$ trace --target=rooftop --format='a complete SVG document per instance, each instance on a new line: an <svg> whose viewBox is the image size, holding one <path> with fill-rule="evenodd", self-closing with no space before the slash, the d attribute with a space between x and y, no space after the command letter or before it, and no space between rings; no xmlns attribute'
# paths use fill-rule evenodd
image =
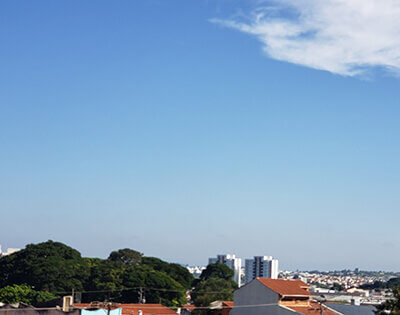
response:
<svg viewBox="0 0 400 315"><path fill-rule="evenodd" d="M311 296L312 294L308 291L309 287L307 284L300 280L271 279L269 278L257 278L258 281L270 289L282 296Z"/></svg>
<svg viewBox="0 0 400 315"><path fill-rule="evenodd" d="M316 315L320 315L321 313L321 307L323 308L323 314L326 315L335 315L342 314L329 308L324 305L321 305L315 302L309 302L311 303L307 306L286 306L286 307L291 309L292 310L303 314Z"/></svg>
<svg viewBox="0 0 400 315"><path fill-rule="evenodd" d="M122 315L137 315L139 310L141 310L143 315L151 315L155 314L159 315L176 315L176 312L163 305L159 304L114 304L113 309L118 308L122 308ZM80 303L78 304L74 304L75 307L85 309L90 308L95 306L89 303Z"/></svg>

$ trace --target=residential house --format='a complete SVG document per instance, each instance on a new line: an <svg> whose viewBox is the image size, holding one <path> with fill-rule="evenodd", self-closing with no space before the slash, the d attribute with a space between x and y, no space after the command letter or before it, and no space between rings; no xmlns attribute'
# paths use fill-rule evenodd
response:
<svg viewBox="0 0 400 315"><path fill-rule="evenodd" d="M70 309L64 312L62 307L54 307L38 308L28 305L21 303L10 304L0 303L0 314L3 315L80 315L80 310Z"/></svg>
<svg viewBox="0 0 400 315"><path fill-rule="evenodd" d="M215 301L211 303L209 307L209 314L212 315L229 315L234 306L234 302L230 301Z"/></svg>
<svg viewBox="0 0 400 315"><path fill-rule="evenodd" d="M121 308L121 315L176 315L177 312L161 304L125 304L113 303L111 307L114 308ZM99 309L107 309L107 305L103 303L81 303L77 304L74 304L74 307L82 309L92 309L90 310Z"/></svg>
<svg viewBox="0 0 400 315"><path fill-rule="evenodd" d="M233 301L214 301L209 306L207 314L210 315L229 315L230 313L231 308L232 310L234 304ZM178 313L178 314L183 315L188 315L195 314L195 312L196 308L198 311L202 309L201 307L197 308L194 304L188 304L181 307Z"/></svg>
<svg viewBox="0 0 400 315"><path fill-rule="evenodd" d="M191 315L195 309L197 307L193 304L187 304L180 307L180 313L177 314L184 315Z"/></svg>
<svg viewBox="0 0 400 315"><path fill-rule="evenodd" d="M289 315L300 314L319 315L322 313L325 315L335 315L342 314L328 307L313 300L312 295L309 291L309 286L300 280L268 279L270 278L257 278L234 292L234 308L230 311L230 315L259 315L263 314Z"/></svg>

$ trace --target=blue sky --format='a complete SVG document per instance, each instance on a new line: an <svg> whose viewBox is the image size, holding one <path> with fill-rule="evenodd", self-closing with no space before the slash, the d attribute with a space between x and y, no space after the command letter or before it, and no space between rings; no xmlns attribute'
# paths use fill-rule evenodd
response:
<svg viewBox="0 0 400 315"><path fill-rule="evenodd" d="M386 31L399 26L386 17L388 26L367 40L378 47L362 42L365 34L349 34L358 45L349 45L339 39L345 30L332 30L333 20L321 26L316 24L326 8L309 8L310 1L302 0L296 6L288 0L279 8L276 2L228 0L191 1L97 1L2 1L0 27L0 201L1 218L0 243L5 247L20 247L49 239L65 242L81 251L83 255L106 257L111 250L128 247L171 261L193 264L206 264L208 257L231 251L244 258L256 255L273 255L279 259L282 268L301 269L333 269L352 268L398 270L400 258L400 237L398 231L400 197L399 84L396 49L400 42ZM375 12L385 15L388 8L377 9L375 0L367 0ZM336 13L352 15L349 7L334 7ZM393 2L384 1L395 15L399 6ZM311 29L317 36L303 40ZM283 29L297 30L289 34L281 33ZM357 0L351 0L354 6L363 4ZM352 46L365 48L362 54Z"/></svg>

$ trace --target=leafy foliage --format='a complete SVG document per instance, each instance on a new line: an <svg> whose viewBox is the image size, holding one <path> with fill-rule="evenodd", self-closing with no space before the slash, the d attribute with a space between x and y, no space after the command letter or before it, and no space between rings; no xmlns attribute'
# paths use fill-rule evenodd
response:
<svg viewBox="0 0 400 315"><path fill-rule="evenodd" d="M96 300L104 301L108 300L123 303L139 303L141 294L147 303L161 303L168 306L174 306L186 303L185 288L179 283L173 279L167 274L163 272L157 271L148 266L143 265L119 267L106 261L102 261L92 269L92 274L89 282L91 286L89 290L96 291L111 291L109 292L86 293L82 296L85 302Z"/></svg>
<svg viewBox="0 0 400 315"><path fill-rule="evenodd" d="M151 257L143 257L142 264L150 267L158 271L163 272L167 274L176 281L181 284L184 288L189 289L193 282L193 277L187 269L177 264L171 263L167 263L157 258Z"/></svg>
<svg viewBox="0 0 400 315"><path fill-rule="evenodd" d="M113 298L114 300L120 296L120 292L119 290L124 289L121 278L124 272L125 267L117 265L106 260L88 258L87 260L90 265L90 275L88 280L85 285L85 290L90 291L103 291L101 292L92 292L83 294L83 298L85 302L98 301L104 301L109 300Z"/></svg>
<svg viewBox="0 0 400 315"><path fill-rule="evenodd" d="M211 302L218 300L226 300L230 301L233 300L233 295L234 291L238 288L236 283L232 280L234 274L232 269L223 264L217 263L208 265L206 269L201 273L200 278L195 285L195 287L191 295L193 301L196 306L209 306ZM198 313L201 314L205 312L199 311Z"/></svg>
<svg viewBox="0 0 400 315"><path fill-rule="evenodd" d="M27 284L39 290L54 292L69 292L73 289L79 291L84 289L84 284L88 276L90 271L88 266L82 258L79 252L61 243L50 241L35 245L29 244L25 249L0 259L0 287L16 284Z"/></svg>
<svg viewBox="0 0 400 315"><path fill-rule="evenodd" d="M398 287L393 289L393 292L394 298L385 302L377 307L376 315L377 314L388 314L388 313L396 315L400 314L400 287Z"/></svg>
<svg viewBox="0 0 400 315"><path fill-rule="evenodd" d="M111 253L108 258L108 261L110 261L126 265L137 265L141 263L142 257L144 255L134 250L126 248L127 249L119 249L121 250L111 252Z"/></svg>
<svg viewBox="0 0 400 315"><path fill-rule="evenodd" d="M125 272L122 279L124 287L130 288L135 287L143 287L142 293L147 303L161 303L170 306L175 306L183 304L187 302L185 294L186 292L185 288L179 283L163 272L155 270L147 266L139 266L132 268L128 268ZM139 295L140 289L137 289L132 292L128 291L124 291L121 298L121 301L127 303L135 303L139 301Z"/></svg>
<svg viewBox="0 0 400 315"><path fill-rule="evenodd" d="M213 264L209 264L203 272L202 272L200 276L200 280L203 281L207 280L211 278L220 278L226 280L232 280L233 278L234 273L232 269L231 269L227 266L223 264L217 263Z"/></svg>
<svg viewBox="0 0 400 315"><path fill-rule="evenodd" d="M178 305L186 303L186 291L193 281L192 275L184 268L176 264L171 264L156 258L143 257L142 253L129 249L123 249L112 252L107 260L96 258L82 258L79 252L61 243L49 241L40 244L30 245L18 252L0 259L0 287L17 284L21 285L26 284L25 290L31 286L36 290L48 291L53 293L82 292L82 302L101 301L110 301L130 303L138 302L140 297L145 298L147 303L162 303L168 306ZM15 296L22 301L27 301L30 299L23 299L17 290ZM42 293L38 293L38 299ZM46 301L46 295L42 300Z"/></svg>
<svg viewBox="0 0 400 315"><path fill-rule="evenodd" d="M398 287L400 287L400 278L391 278L393 279L389 279L387 282L379 281L375 281L374 283L370 284L365 284L359 287L361 288L370 290L375 289L392 289Z"/></svg>
<svg viewBox="0 0 400 315"><path fill-rule="evenodd" d="M334 283L332 287L331 288L332 290L339 291L339 292L344 290L344 287L341 285L337 283Z"/></svg>
<svg viewBox="0 0 400 315"><path fill-rule="evenodd" d="M218 300L224 300L233 301L233 294L237 287L236 283L231 280L226 280L222 278L213 277L201 282L197 285L192 293L192 298L196 306L208 306L212 302Z"/></svg>
<svg viewBox="0 0 400 315"><path fill-rule="evenodd" d="M48 292L38 291L33 290L32 288L25 284L19 285L7 286L1 289L0 290L0 302L11 304L15 303L20 302L31 305L36 305L34 304L46 302L57 298L58 297Z"/></svg>

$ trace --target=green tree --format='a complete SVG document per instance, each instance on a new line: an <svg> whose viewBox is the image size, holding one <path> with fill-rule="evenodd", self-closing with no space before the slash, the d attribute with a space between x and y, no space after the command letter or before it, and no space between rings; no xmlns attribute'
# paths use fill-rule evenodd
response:
<svg viewBox="0 0 400 315"><path fill-rule="evenodd" d="M337 283L334 283L332 287L330 288L333 290L338 291L342 291L344 290L343 286Z"/></svg>
<svg viewBox="0 0 400 315"><path fill-rule="evenodd" d="M112 252L108 259L90 258L82 258L79 252L61 243L50 241L30 246L18 252L0 259L0 287L16 284L21 285L26 284L36 290L52 292L54 294L72 292L82 292L82 302L99 301L135 302L139 300L140 286L147 302L161 303L170 307L186 303L186 293L193 279L186 269L176 264L170 264L159 259L142 257L141 253L129 249L125 249Z"/></svg>
<svg viewBox="0 0 400 315"><path fill-rule="evenodd" d="M168 306L178 306L186 303L186 289L179 283L166 274L166 273L155 270L148 266L143 265L141 266L130 267L125 270L122 279L124 288L134 288L129 290L124 290L122 293L121 302L130 303L136 303L139 301L140 291L142 289L142 294L146 301L146 303L161 303Z"/></svg>
<svg viewBox="0 0 400 315"><path fill-rule="evenodd" d="M234 292L238 288L236 283L232 280L234 274L232 269L223 264L217 263L208 265L206 269L201 273L200 278L195 281L195 287L191 294L191 298L195 305L204 307L209 306L211 302L218 300L225 300L232 301ZM208 313L204 310L197 310L194 314L200 315Z"/></svg>
<svg viewBox="0 0 400 315"><path fill-rule="evenodd" d="M196 286L191 295L193 301L196 306L209 306L211 302L218 300L223 300L232 301L234 292L237 288L237 284L231 280L226 280L222 278L212 277L207 280L202 281Z"/></svg>
<svg viewBox="0 0 400 315"><path fill-rule="evenodd" d="M81 299L85 302L96 301L111 301L123 303L139 303L140 290L142 295L148 303L161 303L168 306L177 306L186 303L186 288L176 281L165 272L159 271L147 265L128 265L112 262L108 260L90 259L88 263L91 267L91 271L87 287L88 291L100 291L98 292L84 293Z"/></svg>
<svg viewBox="0 0 400 315"><path fill-rule="evenodd" d="M111 252L111 253L108 258L108 260L116 263L120 263L126 265L136 265L140 264L143 256L143 254L131 249L125 248L126 249L122 249L115 251Z"/></svg>
<svg viewBox="0 0 400 315"><path fill-rule="evenodd" d="M20 302L31 305L36 305L37 303L41 303L49 301L57 298L58 297L48 292L40 291L36 291L26 284L19 285L7 286L1 289L0 290L0 302L11 304Z"/></svg>
<svg viewBox="0 0 400 315"><path fill-rule="evenodd" d="M107 260L95 259L91 258L87 259L90 266L90 275L87 281L86 280L85 290L92 292L86 293L82 297L85 302L98 301L113 301L118 302L121 295L121 290L125 288L122 283L122 276L126 267L127 266L112 263ZM94 291L100 291L98 292L93 292Z"/></svg>
<svg viewBox="0 0 400 315"><path fill-rule="evenodd" d="M184 288L189 289L192 285L194 278L193 276L186 268L174 263L168 263L157 258L151 257L143 257L142 264L150 267L157 271L163 272L182 285Z"/></svg>
<svg viewBox="0 0 400 315"><path fill-rule="evenodd" d="M367 283L360 286L361 289L371 290L374 289L382 289L387 288L387 282L380 281L376 281L373 283Z"/></svg>
<svg viewBox="0 0 400 315"><path fill-rule="evenodd" d="M27 284L38 290L53 292L71 292L71 290L80 291L84 289L84 285L89 275L90 270L88 264L81 256L79 252L59 242L48 241L37 245L32 244L28 245L25 249L0 259L0 287L16 284Z"/></svg>
<svg viewBox="0 0 400 315"><path fill-rule="evenodd" d="M232 280L233 278L234 273L232 269L231 269L227 266L223 264L217 263L213 264L209 264L203 272L202 272L200 276L200 280L203 281L207 280L211 278L220 278L226 280Z"/></svg>
<svg viewBox="0 0 400 315"><path fill-rule="evenodd" d="M377 309L376 314L386 314L389 312L390 314L399 315L400 313L400 287L398 287L393 289L393 295L394 295L393 299L389 300L378 306L377 305Z"/></svg>
<svg viewBox="0 0 400 315"><path fill-rule="evenodd" d="M379 281L375 281L373 284L369 283L361 285L360 288L370 290L375 289L392 289L398 287L400 287L400 278L391 278L387 282Z"/></svg>
<svg viewBox="0 0 400 315"><path fill-rule="evenodd" d="M389 279L387 283L387 288L396 288L400 287L400 278L391 278L393 279Z"/></svg>

